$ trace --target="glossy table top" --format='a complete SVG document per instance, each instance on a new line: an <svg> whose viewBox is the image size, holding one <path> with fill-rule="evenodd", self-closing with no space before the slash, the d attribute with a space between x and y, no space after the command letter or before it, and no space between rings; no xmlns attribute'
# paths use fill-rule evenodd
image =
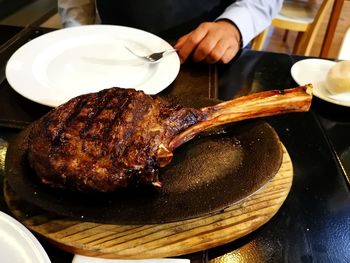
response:
<svg viewBox="0 0 350 263"><path fill-rule="evenodd" d="M295 173L292 189L285 203L275 217L266 225L242 241L231 254L237 256L253 254L263 262L347 262L350 258L349 246L350 242L349 232L350 228L350 193L345 174L350 175L349 163L350 137L350 112L348 108L338 106L322 101L315 97L310 112L289 114L266 119L276 130L287 149L291 157ZM265 88L276 89L296 86L289 72L292 64L303 58L283 54L267 53L260 53L247 51L242 54L240 58L229 67L230 74L224 73L221 79L228 83L232 82L232 86L222 83L219 98L228 99L244 87L248 89L260 90ZM240 69L247 69L243 73Z"/></svg>
<svg viewBox="0 0 350 263"><path fill-rule="evenodd" d="M191 258L191 262L350 262L350 189L346 177L350 172L350 108L338 106L314 98L310 112L304 113L295 113L266 118L267 122L273 126L291 156L294 170L294 177L291 191L278 213L266 224L249 235L220 247L182 257ZM292 64L303 58L282 54L243 50L239 57L227 65L217 65L213 66L189 64L182 66L180 76L185 80L200 68L204 72L209 72L214 79L212 85L201 88L201 84L185 87L187 93L202 93L199 95L214 97L224 100L250 93L268 89L281 89L297 86L290 74ZM48 108L37 105L17 95L9 86L5 79L0 84L0 142L10 142L20 129L49 110ZM0 51L0 67L4 67L9 56L20 46L30 39L45 32L45 30L27 29L10 43L2 41ZM59 250L40 239L53 262L71 262L72 255ZM165 93L177 94L182 92L176 82ZM1 197L0 209L8 213L6 205ZM0 28L0 32L10 32L8 27Z"/></svg>

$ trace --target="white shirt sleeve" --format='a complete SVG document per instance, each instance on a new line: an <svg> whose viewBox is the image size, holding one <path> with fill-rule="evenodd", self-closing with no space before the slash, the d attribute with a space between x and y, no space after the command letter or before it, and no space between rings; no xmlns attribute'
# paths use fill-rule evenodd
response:
<svg viewBox="0 0 350 263"><path fill-rule="evenodd" d="M237 26L241 33L243 46L245 46L257 35L270 25L271 21L277 14L281 8L283 0L238 0L229 5L225 10L217 19L227 19L233 22ZM96 7L95 0L58 0L58 12L60 16L63 27L66 27L82 25L98 23L99 19Z"/></svg>
<svg viewBox="0 0 350 263"><path fill-rule="evenodd" d="M61 22L63 27L67 27L83 25L92 24L96 23L97 16L96 15L96 11L95 0L58 0L58 12L60 16Z"/></svg>
<svg viewBox="0 0 350 263"><path fill-rule="evenodd" d="M239 0L229 5L225 10L217 19L227 19L233 22L237 26L240 31L242 37L242 41L243 47L245 46L256 36L271 24L272 19L277 15L281 8L283 0Z"/></svg>

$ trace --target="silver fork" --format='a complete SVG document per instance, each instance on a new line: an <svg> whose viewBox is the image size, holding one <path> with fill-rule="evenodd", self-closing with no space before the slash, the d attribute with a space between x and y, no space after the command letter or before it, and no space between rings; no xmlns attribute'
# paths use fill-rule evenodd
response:
<svg viewBox="0 0 350 263"><path fill-rule="evenodd" d="M165 56L165 55L178 51L178 49L170 49L159 52L157 52L147 55L143 56L136 53L132 50L126 46L124 46L127 50L135 56L146 61L150 63L155 63L157 62Z"/></svg>

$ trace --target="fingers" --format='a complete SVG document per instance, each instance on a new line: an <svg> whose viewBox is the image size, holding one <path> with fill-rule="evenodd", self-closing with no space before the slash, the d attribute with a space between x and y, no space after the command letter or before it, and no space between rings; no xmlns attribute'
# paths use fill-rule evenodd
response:
<svg viewBox="0 0 350 263"><path fill-rule="evenodd" d="M201 46L197 47L199 48L197 49L202 51L202 57L204 57L199 61L203 61L204 60L205 62L210 64L219 62L223 63L222 59L228 49L230 49L230 44L226 41L222 39L219 39L217 43L215 40L216 45L213 47L209 49L205 50L205 48L201 48ZM207 43L203 43L204 45ZM203 52L204 49L205 51ZM196 55L195 53L194 56Z"/></svg>
<svg viewBox="0 0 350 263"><path fill-rule="evenodd" d="M203 40L208 32L208 29L206 25L208 23L203 23L193 31L186 35L180 38L174 47L179 50L178 54L182 62L184 62Z"/></svg>
<svg viewBox="0 0 350 263"><path fill-rule="evenodd" d="M206 35L202 40L196 47L193 53L192 57L195 62L199 62L207 59L209 55L210 59L218 61L223 53L224 53L226 44L224 44L224 41L221 41L220 36L212 31L209 31Z"/></svg>
<svg viewBox="0 0 350 263"><path fill-rule="evenodd" d="M221 58L219 62L224 63L222 64L226 64L228 63L235 57L239 50L239 46L236 47L238 48L230 48L226 50L224 54Z"/></svg>
<svg viewBox="0 0 350 263"><path fill-rule="evenodd" d="M192 53L192 57L195 62L205 61L207 63L228 63L238 53L240 46L240 36L237 28L232 24L226 21L218 21L220 22L207 23L203 23L193 31L179 39L175 46L175 48L179 49L179 54L182 64Z"/></svg>
<svg viewBox="0 0 350 263"><path fill-rule="evenodd" d="M177 42L174 47L174 48L178 50L178 54L180 59L180 62L183 63L185 62L192 51L189 52L189 54L187 50L183 48L185 44L186 43L188 38L191 33L190 33L181 37Z"/></svg>
<svg viewBox="0 0 350 263"><path fill-rule="evenodd" d="M239 44L232 44L224 40L220 40L217 44L212 50L205 58L204 60L205 62L210 64L217 63L221 63L226 64L230 62L235 56L238 52L240 48Z"/></svg>

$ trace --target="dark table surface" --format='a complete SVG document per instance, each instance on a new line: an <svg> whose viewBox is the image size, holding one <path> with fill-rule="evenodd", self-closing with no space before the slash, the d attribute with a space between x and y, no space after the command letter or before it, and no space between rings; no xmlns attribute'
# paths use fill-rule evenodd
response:
<svg viewBox="0 0 350 263"><path fill-rule="evenodd" d="M252 233L240 239L216 248L184 256L193 262L350 262L350 197L348 177L350 173L350 108L338 106L314 98L310 112L304 113L295 113L265 118L267 122L273 126L291 156L294 172L293 185L285 202L276 215L266 224ZM246 94L269 89L281 89L297 86L290 74L290 68L297 61L304 58L283 54L245 50L228 65L207 66L190 64L182 66L181 71L186 73L197 68L207 68L215 77L215 92L211 91L207 92L207 87L203 88L203 94L226 100ZM29 40L46 32L46 29L30 28L26 29L0 26L0 75L0 153L5 152L6 146L22 128L45 113L50 109L28 101L13 91L5 79L4 70L7 61L14 51ZM52 246L39 237L52 262L71 262L73 256ZM9 213L2 196L1 198L0 209ZM170 93L176 93L176 84L169 88ZM0 170L1 182L3 177L3 170ZM3 168L3 158L0 163Z"/></svg>

